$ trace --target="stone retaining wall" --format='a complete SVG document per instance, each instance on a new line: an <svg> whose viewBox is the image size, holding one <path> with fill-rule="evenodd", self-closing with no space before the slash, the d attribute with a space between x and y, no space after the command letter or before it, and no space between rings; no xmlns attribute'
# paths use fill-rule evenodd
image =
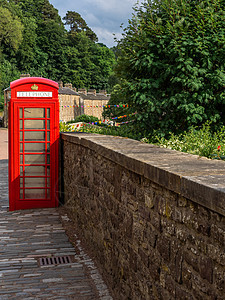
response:
<svg viewBox="0 0 225 300"><path fill-rule="evenodd" d="M109 285L113 291L115 299L133 300L172 299L215 299L220 300L225 299L225 163L165 149L124 138L76 133L78 134L62 134L63 179L65 204L72 213L75 222L82 232L83 237L98 261L103 267Z"/></svg>

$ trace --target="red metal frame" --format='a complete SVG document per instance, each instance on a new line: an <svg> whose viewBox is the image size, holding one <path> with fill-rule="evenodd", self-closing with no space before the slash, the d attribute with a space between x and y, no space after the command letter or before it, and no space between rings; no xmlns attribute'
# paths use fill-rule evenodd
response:
<svg viewBox="0 0 225 300"><path fill-rule="evenodd" d="M9 210L12 211L20 209L42 208L47 207L54 207L58 206L58 158L59 136L59 111L58 88L58 84L52 80L36 77L18 79L10 84L11 90L11 98L9 106L9 171ZM51 92L53 97L17 97L17 92L31 92L34 85L41 92ZM39 108L43 109L44 116L30 118L29 116L25 118L24 112L26 109ZM25 133L43 133L44 139L38 140L25 140ZM25 128L25 121L34 123L39 120L45 125L42 129ZM26 171L28 167L36 167L44 167L44 174L40 175L30 173L28 176ZM43 148L41 152L37 152L32 149L31 152L25 152L25 147L35 145L32 143L43 144ZM32 155L40 155L44 162L31 161L27 162L27 158L36 158ZM25 197L25 192L27 196L28 194L34 192L33 196ZM41 186L38 185L38 180L42 181L44 179ZM27 185L29 180L34 182L30 185ZM42 194L46 196L39 196ZM48 171L50 167L50 173ZM50 134L50 139L48 139Z"/></svg>

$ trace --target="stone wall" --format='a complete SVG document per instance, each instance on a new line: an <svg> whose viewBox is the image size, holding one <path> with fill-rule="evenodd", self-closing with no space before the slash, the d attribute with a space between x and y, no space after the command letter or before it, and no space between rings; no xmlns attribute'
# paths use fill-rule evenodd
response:
<svg viewBox="0 0 225 300"><path fill-rule="evenodd" d="M105 275L116 299L132 300L173 299L189 299L220 300L225 299L225 163L221 161L215 161L154 146L123 138L76 133L78 134L62 134L63 183L65 205L72 214L75 224L81 231L84 239L94 254L98 262L103 266Z"/></svg>
<svg viewBox="0 0 225 300"><path fill-rule="evenodd" d="M89 99L84 100L84 114L91 116L97 117L98 119L103 120L103 118L102 114L104 109L103 106L107 105L109 100L99 100L97 99L98 97L96 96L96 100L87 100Z"/></svg>
<svg viewBox="0 0 225 300"><path fill-rule="evenodd" d="M59 95L59 101L60 113L59 120L65 122L70 121L74 119L78 116L82 114L81 109L82 108L80 108L75 107L80 105L80 99L79 95L60 94Z"/></svg>

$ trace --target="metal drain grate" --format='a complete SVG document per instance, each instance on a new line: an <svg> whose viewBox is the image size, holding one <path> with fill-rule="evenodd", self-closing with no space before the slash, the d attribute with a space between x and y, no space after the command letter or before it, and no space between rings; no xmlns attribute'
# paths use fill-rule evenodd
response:
<svg viewBox="0 0 225 300"><path fill-rule="evenodd" d="M38 259L40 267L41 266L45 266L56 265L67 264L72 263L72 259L71 256L59 256L57 257L43 257Z"/></svg>

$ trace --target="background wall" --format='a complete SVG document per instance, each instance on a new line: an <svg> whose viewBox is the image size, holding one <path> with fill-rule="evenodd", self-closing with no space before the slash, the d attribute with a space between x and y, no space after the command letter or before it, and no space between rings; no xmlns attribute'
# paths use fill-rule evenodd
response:
<svg viewBox="0 0 225 300"><path fill-rule="evenodd" d="M64 197L66 206L71 213L75 223L82 233L83 237L98 261L103 267L107 280L113 291L115 299L144 299L213 299L222 300L225 296L225 170L225 163L221 161L215 161L154 146L123 138L106 136L82 134L62 134L62 146Z"/></svg>
<svg viewBox="0 0 225 300"><path fill-rule="evenodd" d="M60 114L60 118L59 116L60 121L66 122L74 119L78 116L81 115L81 108L74 107L76 106L80 106L80 99L79 95L60 94L59 93L59 98Z"/></svg>

